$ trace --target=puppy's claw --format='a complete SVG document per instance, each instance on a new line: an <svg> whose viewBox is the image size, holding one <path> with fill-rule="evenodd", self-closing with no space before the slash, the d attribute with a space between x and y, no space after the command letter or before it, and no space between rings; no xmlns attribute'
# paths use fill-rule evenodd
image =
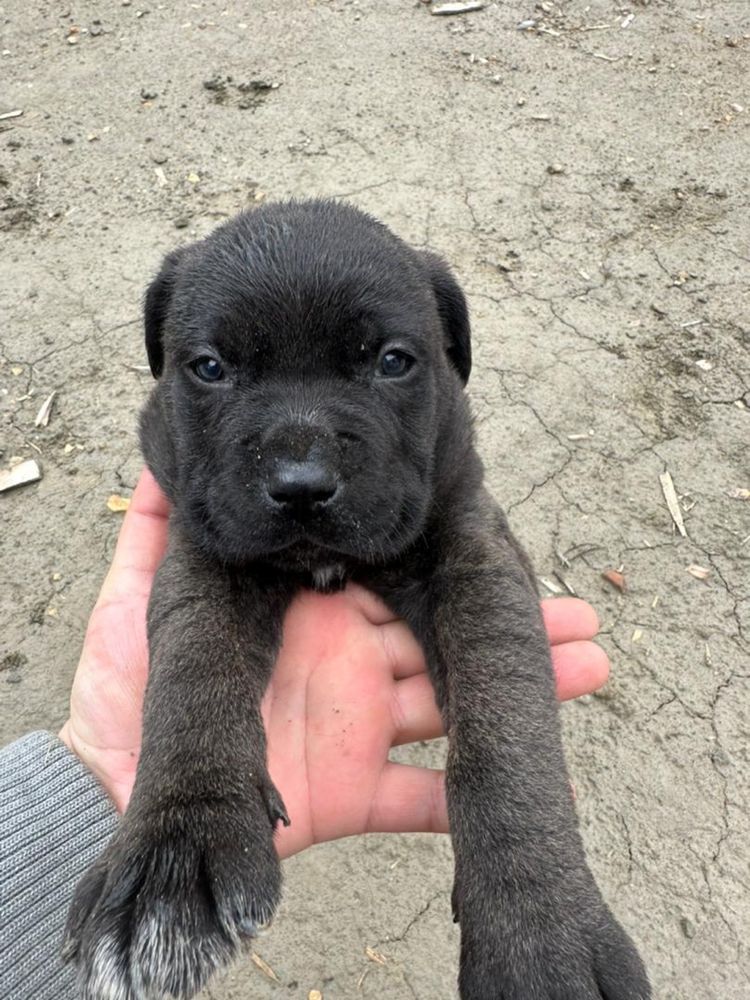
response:
<svg viewBox="0 0 750 1000"><path fill-rule="evenodd" d="M249 916L246 916L239 921L237 926L239 932L242 937L253 938L260 936L266 932L273 925L273 918L270 917L264 920L256 920Z"/></svg>
<svg viewBox="0 0 750 1000"><path fill-rule="evenodd" d="M76 959L79 953L79 949L80 945L79 940L67 936L63 941L60 951L60 956L64 964Z"/></svg>
<svg viewBox="0 0 750 1000"><path fill-rule="evenodd" d="M261 789L261 793L273 828L275 829L279 821L287 828L290 824L290 819L283 801L278 791L271 782L263 785Z"/></svg>
<svg viewBox="0 0 750 1000"><path fill-rule="evenodd" d="M458 896L457 888L454 881L451 897L451 906L453 923L458 924L460 921L459 913Z"/></svg>

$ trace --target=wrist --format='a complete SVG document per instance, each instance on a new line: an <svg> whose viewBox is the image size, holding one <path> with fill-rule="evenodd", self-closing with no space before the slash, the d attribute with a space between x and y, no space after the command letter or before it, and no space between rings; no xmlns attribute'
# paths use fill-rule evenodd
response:
<svg viewBox="0 0 750 1000"><path fill-rule="evenodd" d="M117 809L118 813L124 813L131 790L132 783L117 778L116 773L108 759L114 752L91 747L79 739L69 718L58 732L58 738L79 760L95 777Z"/></svg>
<svg viewBox="0 0 750 1000"><path fill-rule="evenodd" d="M58 733L58 739L73 753L78 756L75 750L71 739L70 730L70 720L68 719Z"/></svg>

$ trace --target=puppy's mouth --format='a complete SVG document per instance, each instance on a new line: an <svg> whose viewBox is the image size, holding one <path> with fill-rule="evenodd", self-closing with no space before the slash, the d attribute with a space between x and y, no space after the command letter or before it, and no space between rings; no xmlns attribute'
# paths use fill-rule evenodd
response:
<svg viewBox="0 0 750 1000"><path fill-rule="evenodd" d="M390 493L384 494L338 477L334 486L308 488L305 497L283 495L275 488L276 497L270 496L264 480L239 480L214 480L208 489L202 488L198 479L188 491L189 521L196 528L195 538L204 549L225 561L242 565L259 559L293 571L311 571L333 564L383 564L396 556L412 542L421 529L424 516L423 506L417 497L393 484Z"/></svg>
<svg viewBox="0 0 750 1000"><path fill-rule="evenodd" d="M340 557L358 555L362 538L361 525L342 508L326 506L318 510L311 510L305 507L291 505L282 511L276 511L269 519L268 546L263 554L290 554L295 562L300 558L314 564L319 558L328 561L334 556Z"/></svg>

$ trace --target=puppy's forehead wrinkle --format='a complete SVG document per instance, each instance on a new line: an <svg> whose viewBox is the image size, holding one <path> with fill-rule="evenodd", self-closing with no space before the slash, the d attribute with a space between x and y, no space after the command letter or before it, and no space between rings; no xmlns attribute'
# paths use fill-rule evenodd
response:
<svg viewBox="0 0 750 1000"><path fill-rule="evenodd" d="M207 238L183 276L191 294L192 306L218 314L245 304L249 313L277 311L276 320L314 321L316 313L351 312L353 304L362 310L381 310L384 303L399 303L413 308L423 306L426 295L423 268L415 252L381 224L352 207L331 202L287 203L264 206L231 222Z"/></svg>

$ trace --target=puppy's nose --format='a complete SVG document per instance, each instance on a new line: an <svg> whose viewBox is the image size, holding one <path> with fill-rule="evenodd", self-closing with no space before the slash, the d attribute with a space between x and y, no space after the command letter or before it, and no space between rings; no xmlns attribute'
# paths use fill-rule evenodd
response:
<svg viewBox="0 0 750 1000"><path fill-rule="evenodd" d="M337 491L338 483L332 470L322 462L311 458L303 461L283 460L278 463L267 479L266 488L271 499L282 505L301 507L310 507L316 504L322 504L330 500Z"/></svg>

